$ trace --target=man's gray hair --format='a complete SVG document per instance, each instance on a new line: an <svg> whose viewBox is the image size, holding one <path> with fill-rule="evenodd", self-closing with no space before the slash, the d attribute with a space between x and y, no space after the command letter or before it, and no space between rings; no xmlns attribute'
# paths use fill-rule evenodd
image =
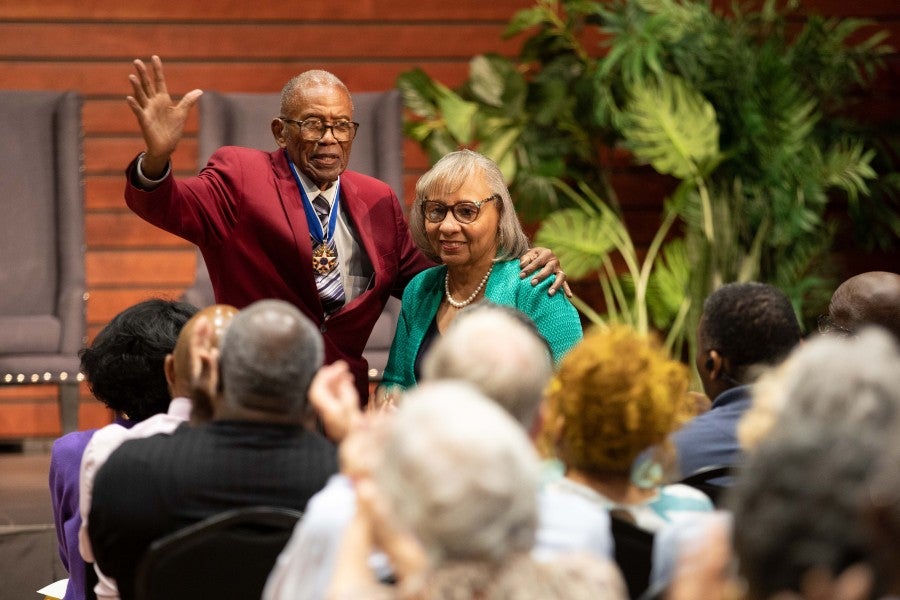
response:
<svg viewBox="0 0 900 600"><path fill-rule="evenodd" d="M497 203L500 216L498 238L498 252L495 260L506 260L519 257L529 249L529 241L519 221L503 175L496 163L485 156L470 150L460 150L447 154L419 179L416 185L415 200L410 212L409 221L410 232L415 243L424 254L436 262L441 262L425 235L425 222L422 206L426 200L442 200L459 189L468 181L476 177L482 176L492 195L498 196ZM480 201L484 198L470 198L471 201Z"/></svg>
<svg viewBox="0 0 900 600"><path fill-rule="evenodd" d="M295 76L286 83L281 92L281 114L287 116L294 102L294 97L299 89L303 88L324 87L333 87L341 89L351 100L352 107L352 97L346 85L336 76L330 72L323 70L309 70Z"/></svg>
<svg viewBox="0 0 900 600"><path fill-rule="evenodd" d="M435 568L447 562L468 560L498 563L512 555L530 550L534 543L537 518L538 461L532 445L522 429L505 411L472 387L460 382L423 383L407 394L391 425L383 457L375 472L375 480L390 503L394 514L421 541Z"/></svg>
<svg viewBox="0 0 900 600"><path fill-rule="evenodd" d="M422 369L423 380L461 380L472 384L506 410L527 430L531 427L543 397L544 390L553 374L553 363L548 344L530 318L514 308L483 302L463 310L448 329L431 348L425 358Z"/></svg>
<svg viewBox="0 0 900 600"><path fill-rule="evenodd" d="M323 362L323 341L317 328L294 305L278 300L261 300L238 312L225 334L221 344L220 368L225 401L240 407L285 415L301 414L305 408L307 392L312 378Z"/></svg>

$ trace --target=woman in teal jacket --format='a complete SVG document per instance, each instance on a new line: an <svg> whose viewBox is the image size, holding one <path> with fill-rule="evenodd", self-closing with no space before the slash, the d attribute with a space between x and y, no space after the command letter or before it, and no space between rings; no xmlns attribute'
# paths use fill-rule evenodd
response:
<svg viewBox="0 0 900 600"><path fill-rule="evenodd" d="M423 271L408 284L403 294L401 312L384 377L384 387L413 387L418 379L418 365L435 338L444 332L462 308L484 299L494 303L515 307L530 317L548 342L556 362L582 338L582 331L579 316L564 294L548 295L547 290L554 278L549 278L537 286L520 278L518 257L528 250L529 242L519 222L502 174L496 164L484 156L468 149L450 153L437 162L418 182L409 224L413 239L422 252L442 265Z"/></svg>

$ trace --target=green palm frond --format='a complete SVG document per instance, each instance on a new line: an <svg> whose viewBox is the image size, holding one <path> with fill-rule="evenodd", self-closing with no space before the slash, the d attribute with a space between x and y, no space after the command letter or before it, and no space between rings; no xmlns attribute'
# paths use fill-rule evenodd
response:
<svg viewBox="0 0 900 600"><path fill-rule="evenodd" d="M654 326L661 330L668 330L678 314L687 296L688 286L692 265L689 259L684 241L680 239L675 239L666 244L654 266L650 279L647 296L647 304Z"/></svg>
<svg viewBox="0 0 900 600"><path fill-rule="evenodd" d="M824 155L822 159L823 172L822 177L826 185L836 187L846 192L850 201L854 203L858 201L859 196L869 196L869 189L866 180L874 180L877 176L871 164L875 156L874 150L867 150L861 141L848 139L834 144Z"/></svg>
<svg viewBox="0 0 900 600"><path fill-rule="evenodd" d="M714 107L700 94L686 85L683 79L668 74L658 82L647 80L631 88L632 99L627 106L623 133L630 147L639 161L651 164L658 172L672 175L681 179L692 179L698 175L704 164L716 161L719 157L719 128Z"/></svg>
<svg viewBox="0 0 900 600"><path fill-rule="evenodd" d="M475 56L470 62L469 67L470 76L467 87L474 99L478 100L489 106L501 109L506 116L511 118L520 116L524 108L527 96L527 83L524 77L512 61L507 58L494 54Z"/></svg>
<svg viewBox="0 0 900 600"><path fill-rule="evenodd" d="M581 209L574 208L557 211L545 219L535 237L535 243L553 249L559 258L562 267L572 279L577 279L602 268L605 260L616 247L613 241L615 237L611 232L619 225L610 213L589 215Z"/></svg>

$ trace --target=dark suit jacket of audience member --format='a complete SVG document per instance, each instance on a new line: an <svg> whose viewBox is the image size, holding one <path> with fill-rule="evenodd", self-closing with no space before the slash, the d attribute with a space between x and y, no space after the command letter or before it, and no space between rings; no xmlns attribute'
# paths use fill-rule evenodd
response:
<svg viewBox="0 0 900 600"><path fill-rule="evenodd" d="M228 509L260 505L278 506L304 510L310 497L322 488L338 468L335 446L317 433L291 426L231 421L214 421L199 427L182 426L171 435L160 435L128 441L111 455L96 477L90 514L89 531L98 565L104 573L116 579L122 600L134 598L134 580L138 564L151 543L164 535Z"/></svg>

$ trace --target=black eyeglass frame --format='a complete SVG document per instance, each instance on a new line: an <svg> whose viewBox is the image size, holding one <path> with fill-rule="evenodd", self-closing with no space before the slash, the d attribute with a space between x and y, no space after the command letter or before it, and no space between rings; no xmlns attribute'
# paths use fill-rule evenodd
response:
<svg viewBox="0 0 900 600"><path fill-rule="evenodd" d="M448 212L452 213L456 221L462 224L470 224L476 221L480 215L481 206L490 201L496 201L501 199L500 194L494 194L484 199L477 201L462 201L452 205L436 200L424 200L421 205L422 214L425 219L432 223L442 223L446 217ZM472 219L468 220L461 218L457 211L458 209L474 207L475 215ZM441 213L439 218L433 219L427 215L434 210ZM429 210L429 204L433 210Z"/></svg>
<svg viewBox="0 0 900 600"><path fill-rule="evenodd" d="M278 118L286 123L297 125L300 131L302 139L306 141L318 141L322 139L327 131L330 129L334 138L339 142L348 142L354 140L360 123L344 120L335 122L330 124L318 117L312 117L302 120L297 120L279 116ZM315 138L308 137L305 133L304 124L311 121L318 121L321 125L321 134ZM350 131L349 139L341 139L334 128L342 124L347 124L351 126Z"/></svg>

